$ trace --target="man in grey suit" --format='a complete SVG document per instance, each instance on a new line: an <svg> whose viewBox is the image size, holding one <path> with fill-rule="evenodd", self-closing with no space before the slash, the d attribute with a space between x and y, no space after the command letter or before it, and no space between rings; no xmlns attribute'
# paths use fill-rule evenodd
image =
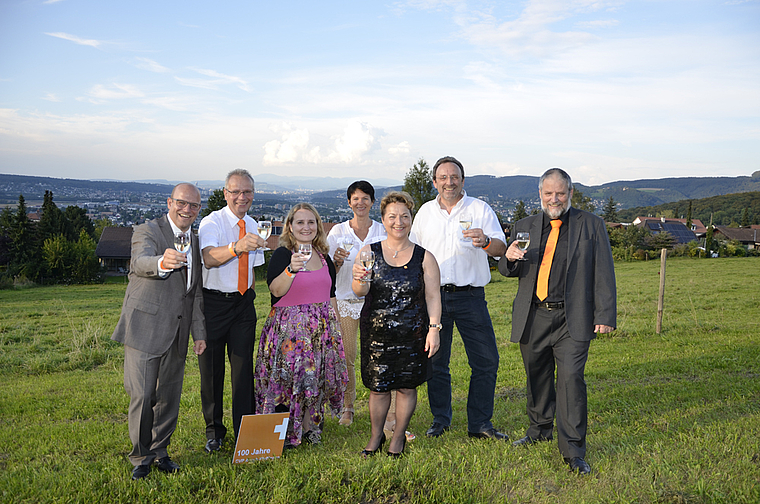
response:
<svg viewBox="0 0 760 504"><path fill-rule="evenodd" d="M587 395L584 373L590 342L597 333L609 333L616 327L616 287L612 254L604 221L591 213L571 208L573 188L570 176L560 168L552 168L542 175L539 182L539 193L543 212L518 221L512 230L511 243L498 266L502 275L519 277L518 291L513 306L511 342L519 342L527 378L527 411L530 424L525 436L514 442L515 447L552 440L554 416L556 411L559 450L571 470L583 475L590 473L590 467L586 461ZM519 232L530 232L530 243L525 251L521 251L515 238Z"/></svg>
<svg viewBox="0 0 760 504"><path fill-rule="evenodd" d="M206 334L201 287L201 272L202 266L197 238L190 229L200 210L200 193L192 184L185 183L176 185L167 201L168 215L135 227L132 239L130 273L121 315L111 339L124 344L124 386L130 397L128 416L130 441L134 447L128 457L133 465L132 479L138 480L148 476L154 460L159 470L169 473L179 471L179 466L168 456L167 448L177 423L190 331L194 337L193 351L199 356L206 348ZM183 254L174 248L175 235L184 235L191 245Z"/></svg>

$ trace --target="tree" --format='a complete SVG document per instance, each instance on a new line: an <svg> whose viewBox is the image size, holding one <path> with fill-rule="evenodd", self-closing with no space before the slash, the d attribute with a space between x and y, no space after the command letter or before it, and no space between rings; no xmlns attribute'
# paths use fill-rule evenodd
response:
<svg viewBox="0 0 760 504"><path fill-rule="evenodd" d="M675 237L665 230L660 232L651 234L645 238L645 244L647 248L656 251L658 251L663 248L668 249L672 249L676 242Z"/></svg>
<svg viewBox="0 0 760 504"><path fill-rule="evenodd" d="M686 221L686 226L688 229L692 229L692 202L690 199L688 209Z"/></svg>
<svg viewBox="0 0 760 504"><path fill-rule="evenodd" d="M748 208L745 207L742 213L741 223L741 227L745 228L749 227L750 223L749 217Z"/></svg>
<svg viewBox="0 0 760 504"><path fill-rule="evenodd" d="M571 206L577 209L584 210L594 213L594 207L592 201L590 197L586 197L582 192L575 188L571 200Z"/></svg>
<svg viewBox="0 0 760 504"><path fill-rule="evenodd" d="M93 223L87 214L86 210L75 205L70 205L64 210L63 215L68 222L71 233L67 238L72 241L77 239L83 230L93 239L95 236L95 228Z"/></svg>
<svg viewBox="0 0 760 504"><path fill-rule="evenodd" d="M413 199L415 203L415 214L424 203L435 198L436 194L435 188L433 184L433 176L432 171L422 157L409 171L404 179L403 191L407 192Z"/></svg>
<svg viewBox="0 0 760 504"><path fill-rule="evenodd" d="M607 222L615 223L618 222L617 205L612 196L610 196L604 208L603 213L603 219Z"/></svg>
<svg viewBox="0 0 760 504"><path fill-rule="evenodd" d="M225 207L227 203L225 198L223 189L215 189L210 197L208 198L206 208L203 209L200 214L201 219L208 215L212 212L220 209Z"/></svg>
<svg viewBox="0 0 760 504"><path fill-rule="evenodd" d="M34 245L34 228L32 224L28 219L24 197L20 194L17 210L13 222L13 227L11 231L11 266L8 271L12 274L19 274L25 276L31 280L36 279L38 272L38 261L37 254L34 252L38 250Z"/></svg>
<svg viewBox="0 0 760 504"><path fill-rule="evenodd" d="M109 219L105 217L96 220L94 224L94 238L99 241L103 231L107 227L116 227L116 225Z"/></svg>
<svg viewBox="0 0 760 504"><path fill-rule="evenodd" d="M53 195L52 191L46 190L44 194L43 202L40 219L38 226L38 234L40 247L45 240L56 235L61 234L68 239L71 234L70 226L63 213L53 201Z"/></svg>
<svg viewBox="0 0 760 504"><path fill-rule="evenodd" d="M513 216L513 222L516 222L528 216L524 203L521 199L517 204Z"/></svg>

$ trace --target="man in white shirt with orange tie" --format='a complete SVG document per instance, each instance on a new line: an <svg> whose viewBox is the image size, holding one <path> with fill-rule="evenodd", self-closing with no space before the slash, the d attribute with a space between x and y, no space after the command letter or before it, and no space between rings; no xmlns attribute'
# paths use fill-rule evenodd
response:
<svg viewBox="0 0 760 504"><path fill-rule="evenodd" d="M256 328L257 318L254 305L255 296L253 267L265 263L262 249L266 247L266 241L258 235L258 223L247 215L254 198L254 180L247 170L239 169L230 172L225 179L224 194L227 206L208 215L200 222L199 237L204 264L203 275L203 288L207 334L207 349L199 359L202 407L206 428L206 451L210 453L220 450L228 429L223 424L223 397L226 353L230 360L232 392L232 410L234 437L238 434L242 416L254 413L253 351L256 341Z"/></svg>

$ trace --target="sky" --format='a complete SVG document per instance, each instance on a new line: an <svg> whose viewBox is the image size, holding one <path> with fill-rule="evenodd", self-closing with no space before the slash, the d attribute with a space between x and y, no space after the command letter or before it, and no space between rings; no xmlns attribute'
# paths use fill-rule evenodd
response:
<svg viewBox="0 0 760 504"><path fill-rule="evenodd" d="M465 165L466 175L539 175L551 166L563 167L579 183L595 185L617 180L672 177L749 175L760 169L760 0L558 0L500 1L419 0L379 2L312 0L182 2L170 0L1 0L0 5L0 173L91 179L146 180L220 180L233 168L300 177L322 176L401 180L420 157L432 165L440 156L453 155Z"/></svg>

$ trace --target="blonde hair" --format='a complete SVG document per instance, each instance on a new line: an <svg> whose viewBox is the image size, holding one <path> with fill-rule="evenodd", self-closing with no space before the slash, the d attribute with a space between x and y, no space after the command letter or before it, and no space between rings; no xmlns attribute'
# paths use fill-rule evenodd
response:
<svg viewBox="0 0 760 504"><path fill-rule="evenodd" d="M384 195L380 204L381 216L384 217L386 208L389 204L396 203L401 203L408 207L411 214L413 214L415 203L410 194L404 191L393 191Z"/></svg>
<svg viewBox="0 0 760 504"><path fill-rule="evenodd" d="M296 203L290 210L283 224L283 228L282 233L279 239L279 245L293 251L297 242L292 232L291 227L296 212L300 210L307 210L314 214L317 224L317 232L315 237L312 242L312 246L317 250L323 254L327 254L329 249L321 218L315 208L310 203Z"/></svg>

